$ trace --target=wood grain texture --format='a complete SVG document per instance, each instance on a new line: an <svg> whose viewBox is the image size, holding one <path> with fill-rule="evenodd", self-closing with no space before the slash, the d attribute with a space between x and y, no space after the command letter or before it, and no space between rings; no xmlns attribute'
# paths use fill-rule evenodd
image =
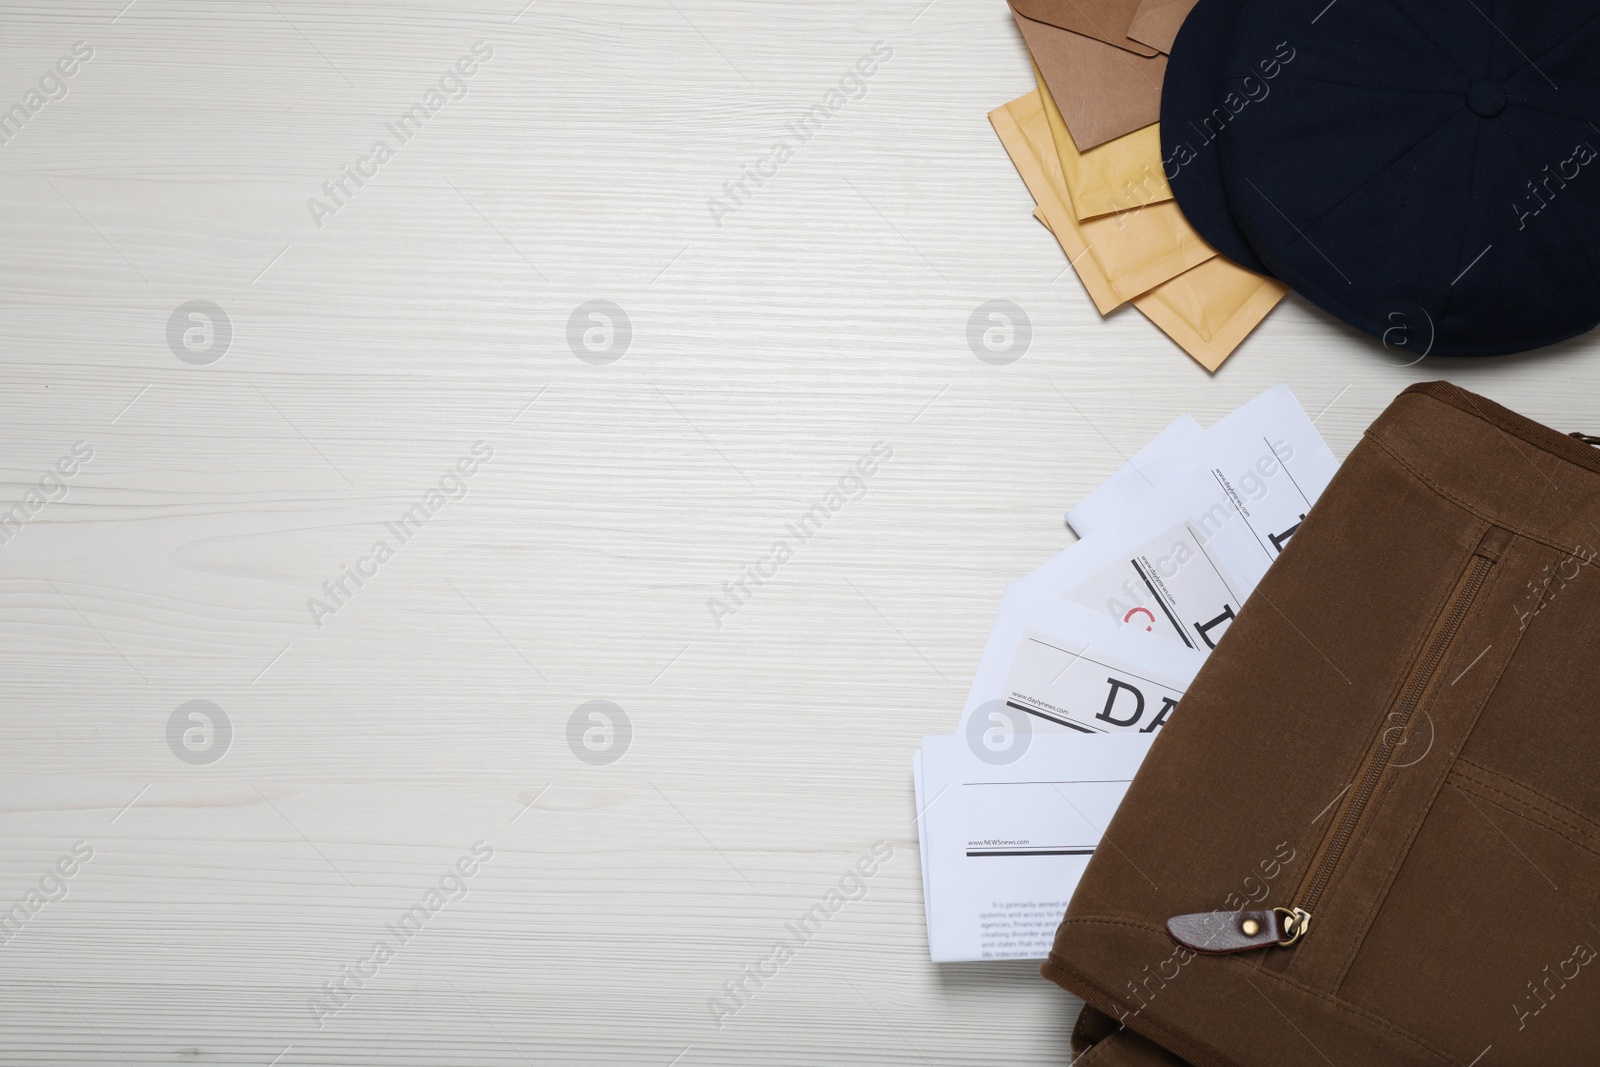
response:
<svg viewBox="0 0 1600 1067"><path fill-rule="evenodd" d="M23 98L79 40L94 54L0 151L0 512L82 440L94 458L0 548L0 634L6 694L0 772L0 906L20 902L78 840L95 854L0 950L0 1062L20 1064L1064 1064L1076 1004L1024 964L936 967L927 962L908 767L920 735L951 730L1003 586L1072 540L1060 514L1181 410L1208 422L1279 380L1290 382L1338 454L1404 384L1443 375L1563 429L1595 428L1600 367L1586 338L1531 357L1404 368L1303 302L1290 298L1213 378L1131 311L1094 313L983 117L1032 86L1028 62L1003 4L965 0L364 3L287 0L0 2L0 109ZM709 1007L877 840L896 852L852 901L719 1027ZM496 854L322 1027L308 1005L479 840ZM712 619L714 598L880 440L894 456L730 618ZM319 227L307 205L480 40L494 56ZM481 440L494 455L330 617L307 606ZM894 54L720 226L708 206L882 40ZM1035 332L1024 359L992 367L967 348L967 318L990 298L1024 306ZM620 361L591 366L568 349L568 316L590 299L624 307L633 337ZM593 767L568 748L568 718L596 698L625 708L633 738L623 759ZM223 759L191 766L168 748L168 718L191 699L222 707L233 731ZM233 327L223 358L193 366L168 347L168 317L192 299L217 303Z"/></svg>

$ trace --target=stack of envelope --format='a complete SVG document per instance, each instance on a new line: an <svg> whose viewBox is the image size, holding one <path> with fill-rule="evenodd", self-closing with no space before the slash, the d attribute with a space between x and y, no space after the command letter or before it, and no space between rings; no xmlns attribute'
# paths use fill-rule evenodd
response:
<svg viewBox="0 0 1600 1067"><path fill-rule="evenodd" d="M1158 125L1161 89L1171 43L1194 0L1011 0L1013 14L1035 63L1038 89L990 113L990 120L1036 202L1035 216L1054 234L1102 316L1130 302L1208 370L1215 370L1285 294L1284 285L1249 271L1218 255L1184 219L1165 177Z"/></svg>
<svg viewBox="0 0 1600 1067"><path fill-rule="evenodd" d="M935 962L1045 957L1071 893L1152 741L1181 710L1183 692L1338 468L1336 460L1288 388L1280 384L1205 430L1188 415L1177 420L1066 516L1080 540L1007 588L954 735L926 737L913 765L930 953Z"/></svg>

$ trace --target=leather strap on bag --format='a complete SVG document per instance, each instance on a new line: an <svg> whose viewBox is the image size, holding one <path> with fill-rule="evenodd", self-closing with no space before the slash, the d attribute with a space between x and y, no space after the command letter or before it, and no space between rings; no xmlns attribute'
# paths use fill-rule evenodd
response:
<svg viewBox="0 0 1600 1067"><path fill-rule="evenodd" d="M1184 1061L1091 1006L1085 1005L1080 1013L1072 1035L1073 1063L1076 1067L1189 1067Z"/></svg>

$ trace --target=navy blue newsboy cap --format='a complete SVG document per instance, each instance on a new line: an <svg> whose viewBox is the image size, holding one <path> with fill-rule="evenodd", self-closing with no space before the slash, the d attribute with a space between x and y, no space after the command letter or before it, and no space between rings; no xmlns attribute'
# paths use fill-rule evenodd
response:
<svg viewBox="0 0 1600 1067"><path fill-rule="evenodd" d="M1161 135L1165 168L1181 210L1208 242L1241 265L1278 277L1325 310L1396 348L1437 355L1493 355L1538 347L1589 331L1600 316L1600 4L1546 0L1199 0L1174 42L1163 91Z"/></svg>

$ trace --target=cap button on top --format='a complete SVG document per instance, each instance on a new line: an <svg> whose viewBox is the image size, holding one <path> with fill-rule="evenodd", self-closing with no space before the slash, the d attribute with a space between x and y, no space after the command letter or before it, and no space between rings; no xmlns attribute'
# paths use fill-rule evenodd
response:
<svg viewBox="0 0 1600 1067"><path fill-rule="evenodd" d="M1498 116L1504 109L1507 103L1507 94L1502 84L1493 81L1482 80L1471 83L1466 96L1466 102L1469 110L1480 117L1491 118Z"/></svg>

